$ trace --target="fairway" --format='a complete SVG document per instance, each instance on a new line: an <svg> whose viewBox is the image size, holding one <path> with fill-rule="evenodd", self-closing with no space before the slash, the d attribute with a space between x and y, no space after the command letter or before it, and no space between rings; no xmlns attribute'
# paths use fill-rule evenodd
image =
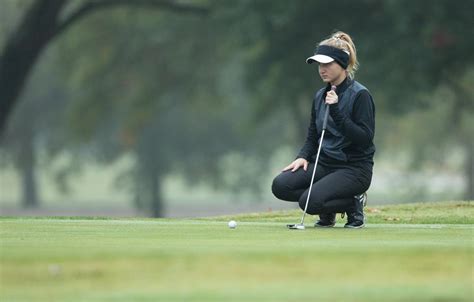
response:
<svg viewBox="0 0 474 302"><path fill-rule="evenodd" d="M448 224L369 223L364 230L343 230L341 219L334 229L313 229L309 218L306 231L287 230L284 224L298 220L299 211L279 215L237 216L238 227L232 230L227 227L227 217L203 219L97 219L75 218L1 218L1 283L0 287L1 301L323 301L471 301L473 293L473 224Z"/></svg>

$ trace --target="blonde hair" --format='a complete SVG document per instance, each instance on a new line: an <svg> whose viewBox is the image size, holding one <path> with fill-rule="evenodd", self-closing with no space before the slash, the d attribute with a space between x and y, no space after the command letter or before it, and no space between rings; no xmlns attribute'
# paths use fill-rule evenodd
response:
<svg viewBox="0 0 474 302"><path fill-rule="evenodd" d="M325 45L335 47L340 49L349 53L349 63L347 68L348 76L353 80L355 73L359 66L359 61L358 63L356 49L351 37L348 34L341 31L336 31L338 32L333 33L330 37L320 42L319 45Z"/></svg>

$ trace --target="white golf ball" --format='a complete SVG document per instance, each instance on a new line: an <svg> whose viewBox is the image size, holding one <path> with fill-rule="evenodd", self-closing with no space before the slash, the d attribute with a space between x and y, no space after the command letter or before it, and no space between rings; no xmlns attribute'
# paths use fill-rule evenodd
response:
<svg viewBox="0 0 474 302"><path fill-rule="evenodd" d="M236 221L232 220L228 223L229 228L233 229L236 228L237 224Z"/></svg>

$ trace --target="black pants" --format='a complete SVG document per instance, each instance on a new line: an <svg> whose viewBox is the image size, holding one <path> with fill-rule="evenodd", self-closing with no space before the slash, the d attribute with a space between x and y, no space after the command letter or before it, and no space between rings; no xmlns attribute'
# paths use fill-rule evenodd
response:
<svg viewBox="0 0 474 302"><path fill-rule="evenodd" d="M312 215L317 214L340 213L353 211L355 204L353 196L364 193L370 186L372 175L372 165L351 165L336 167L326 166L320 163L317 167L307 210L307 213ZM306 201L308 195L310 182L314 167L314 163L310 163L306 172L301 166L296 172L286 171L281 173L273 180L272 187L273 194L278 198L287 201L298 202L301 209L304 210Z"/></svg>

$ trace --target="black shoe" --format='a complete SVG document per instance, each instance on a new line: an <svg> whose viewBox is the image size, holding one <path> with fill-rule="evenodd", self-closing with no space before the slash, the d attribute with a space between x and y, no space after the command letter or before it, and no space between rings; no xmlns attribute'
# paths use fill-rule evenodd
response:
<svg viewBox="0 0 474 302"><path fill-rule="evenodd" d="M365 226L364 221L365 219L363 209L366 205L367 201L367 195L368 194L364 193L363 194L355 196L354 197L354 207L351 211L347 212L348 220L348 222L343 226L346 228L361 228Z"/></svg>
<svg viewBox="0 0 474 302"><path fill-rule="evenodd" d="M336 214L332 214L332 213L330 214L320 214L320 220L316 222L314 226L316 227L325 228L334 227L336 223Z"/></svg>
<svg viewBox="0 0 474 302"><path fill-rule="evenodd" d="M363 228L365 225L363 221L359 220L355 220L351 222L347 222L344 226L344 228Z"/></svg>

